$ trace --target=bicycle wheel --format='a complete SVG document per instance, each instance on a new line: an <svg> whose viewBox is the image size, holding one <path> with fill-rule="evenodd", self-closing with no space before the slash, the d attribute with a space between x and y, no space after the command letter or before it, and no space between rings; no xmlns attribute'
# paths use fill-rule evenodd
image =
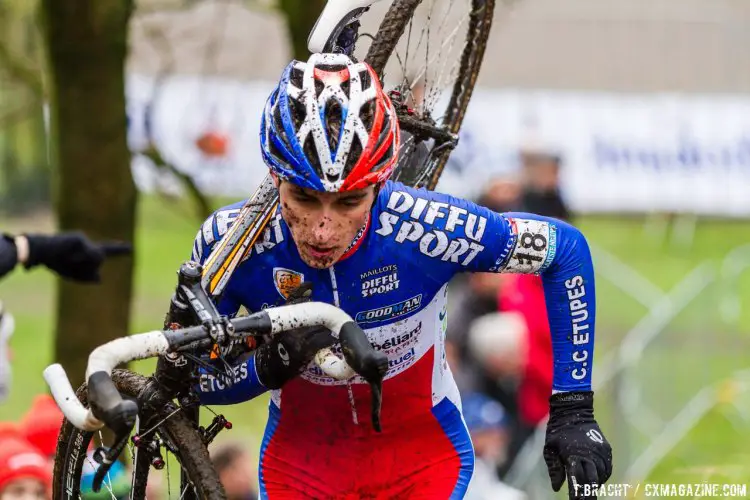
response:
<svg viewBox="0 0 750 500"><path fill-rule="evenodd" d="M388 9L366 53L365 59L383 79L387 87L398 90L403 104L399 112L399 118L406 137L402 144L401 159L395 178L407 184L434 189L453 148L444 141L447 134L458 134L480 70L491 28L496 0L395 0ZM355 55L364 51L362 40L367 37L368 19L378 19L377 15L363 16Z"/></svg>
<svg viewBox="0 0 750 500"><path fill-rule="evenodd" d="M132 468L128 498L139 499L145 498L148 481L158 478L162 483L166 472L166 498L197 499L225 499L224 490L211 463L208 451L198 431L180 409L176 408L163 408L161 413L146 414L148 410L142 410L139 421L144 427L153 421L153 426L141 431L139 435L153 443L158 443L157 451L169 452L163 459L163 469L158 471L152 467L152 460L156 455L146 447L136 447L130 442L126 451ZM81 499L81 483L84 467L93 468L98 466L87 452L92 442L97 446L107 446L102 432L93 433L79 430L64 419L56 452L53 483L53 499L58 500ZM113 370L112 378L119 392L125 397L139 398L150 379L126 370ZM102 498L119 498L110 477L105 477L102 489ZM179 480L182 474L190 480L188 485L172 493L172 483ZM76 393L83 404L87 406L87 393L85 383ZM179 471L169 472L174 462L179 466Z"/></svg>

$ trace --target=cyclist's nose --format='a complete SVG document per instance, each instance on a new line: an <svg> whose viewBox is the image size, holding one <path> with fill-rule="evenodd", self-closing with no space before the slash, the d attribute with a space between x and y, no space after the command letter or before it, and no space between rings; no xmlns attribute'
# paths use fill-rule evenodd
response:
<svg viewBox="0 0 750 500"><path fill-rule="evenodd" d="M335 233L335 225L333 220L328 214L322 214L314 223L312 230L312 234L315 244L325 246L329 242L333 240Z"/></svg>

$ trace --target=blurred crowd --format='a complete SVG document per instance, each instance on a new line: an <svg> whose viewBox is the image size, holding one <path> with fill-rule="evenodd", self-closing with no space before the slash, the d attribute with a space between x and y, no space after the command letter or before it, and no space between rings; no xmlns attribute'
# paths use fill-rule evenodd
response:
<svg viewBox="0 0 750 500"><path fill-rule="evenodd" d="M44 500L49 498L53 476L54 458L63 416L52 397L47 395L41 395L36 397L26 414L18 422L0 422L0 500ZM249 500L258 498L256 486L257 468L254 464L248 447L234 442L225 442L212 447L211 458L227 494L228 500ZM101 490L95 493L92 488L96 465L93 456L94 449L92 445L84 464L81 486L81 498L85 500L112 499L129 499L131 478L130 463L126 466L118 462L113 465ZM170 499L167 476L152 470L148 483L147 498L157 500ZM173 480L179 480L179 474L174 474ZM179 488L176 483L173 488L176 492Z"/></svg>
<svg viewBox="0 0 750 500"><path fill-rule="evenodd" d="M447 357L462 396L463 412L476 452L475 471L467 498L471 500L526 498L523 494L503 482L522 448L538 427L546 422L553 380L553 355L541 278L533 275L477 273L458 277L451 285L446 343ZM560 173L562 158L558 152L544 145L529 143L520 150L520 169L514 175L493 179L476 202L498 212L529 212L568 221L570 214L560 194Z"/></svg>

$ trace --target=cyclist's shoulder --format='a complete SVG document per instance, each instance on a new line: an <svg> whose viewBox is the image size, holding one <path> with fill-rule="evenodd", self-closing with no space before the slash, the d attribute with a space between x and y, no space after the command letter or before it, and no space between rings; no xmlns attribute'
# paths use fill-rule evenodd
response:
<svg viewBox="0 0 750 500"><path fill-rule="evenodd" d="M490 219L500 218L501 215L467 200L455 197L445 193L407 186L401 183L388 181L383 186L378 197L376 216L379 223L379 228L395 226L408 222L410 227L418 226L427 232L431 230L439 230L457 235L464 233L467 229L471 232L484 227ZM378 231L382 236L384 231Z"/></svg>
<svg viewBox="0 0 750 500"><path fill-rule="evenodd" d="M222 207L213 212L201 225L201 229L204 234L210 233L214 233L212 239L220 239L227 231L239 214L246 201L246 199L238 202Z"/></svg>
<svg viewBox="0 0 750 500"><path fill-rule="evenodd" d="M203 250L210 247L224 236L236 219L245 203L245 200L243 200L220 208L211 214L201 225L195 237L194 253L199 256L203 254Z"/></svg>
<svg viewBox="0 0 750 500"><path fill-rule="evenodd" d="M455 272L465 270L481 255L485 248L500 245L507 239L508 231L507 224L501 215L466 200L430 190L413 188L396 182L384 184L380 194L374 222L374 232L377 237L377 246L385 248L422 269L442 284L443 278L452 276Z"/></svg>
<svg viewBox="0 0 750 500"><path fill-rule="evenodd" d="M410 212L419 213L429 206L440 207L443 211L452 206L473 210L488 210L467 200L444 193L423 188L415 188L396 181L387 181L383 185L378 195L377 203L379 208L404 213Z"/></svg>

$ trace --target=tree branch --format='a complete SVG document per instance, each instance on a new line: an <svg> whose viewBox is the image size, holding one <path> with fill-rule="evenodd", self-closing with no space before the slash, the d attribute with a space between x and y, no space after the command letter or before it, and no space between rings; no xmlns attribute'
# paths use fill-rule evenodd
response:
<svg viewBox="0 0 750 500"><path fill-rule="evenodd" d="M9 45L7 41L0 41L0 69L4 69L8 75L22 84L34 93L36 97L40 99L44 98L44 88L42 79L39 70L25 60L21 57L11 52ZM1 14L4 21L7 13L3 8Z"/></svg>
<svg viewBox="0 0 750 500"><path fill-rule="evenodd" d="M173 165L165 160L156 146L152 144L149 148L141 153L151 160L157 168L169 172L180 180L198 210L198 214L201 221L209 217L213 212L211 206L207 197L199 188L192 177L186 173L182 172Z"/></svg>

